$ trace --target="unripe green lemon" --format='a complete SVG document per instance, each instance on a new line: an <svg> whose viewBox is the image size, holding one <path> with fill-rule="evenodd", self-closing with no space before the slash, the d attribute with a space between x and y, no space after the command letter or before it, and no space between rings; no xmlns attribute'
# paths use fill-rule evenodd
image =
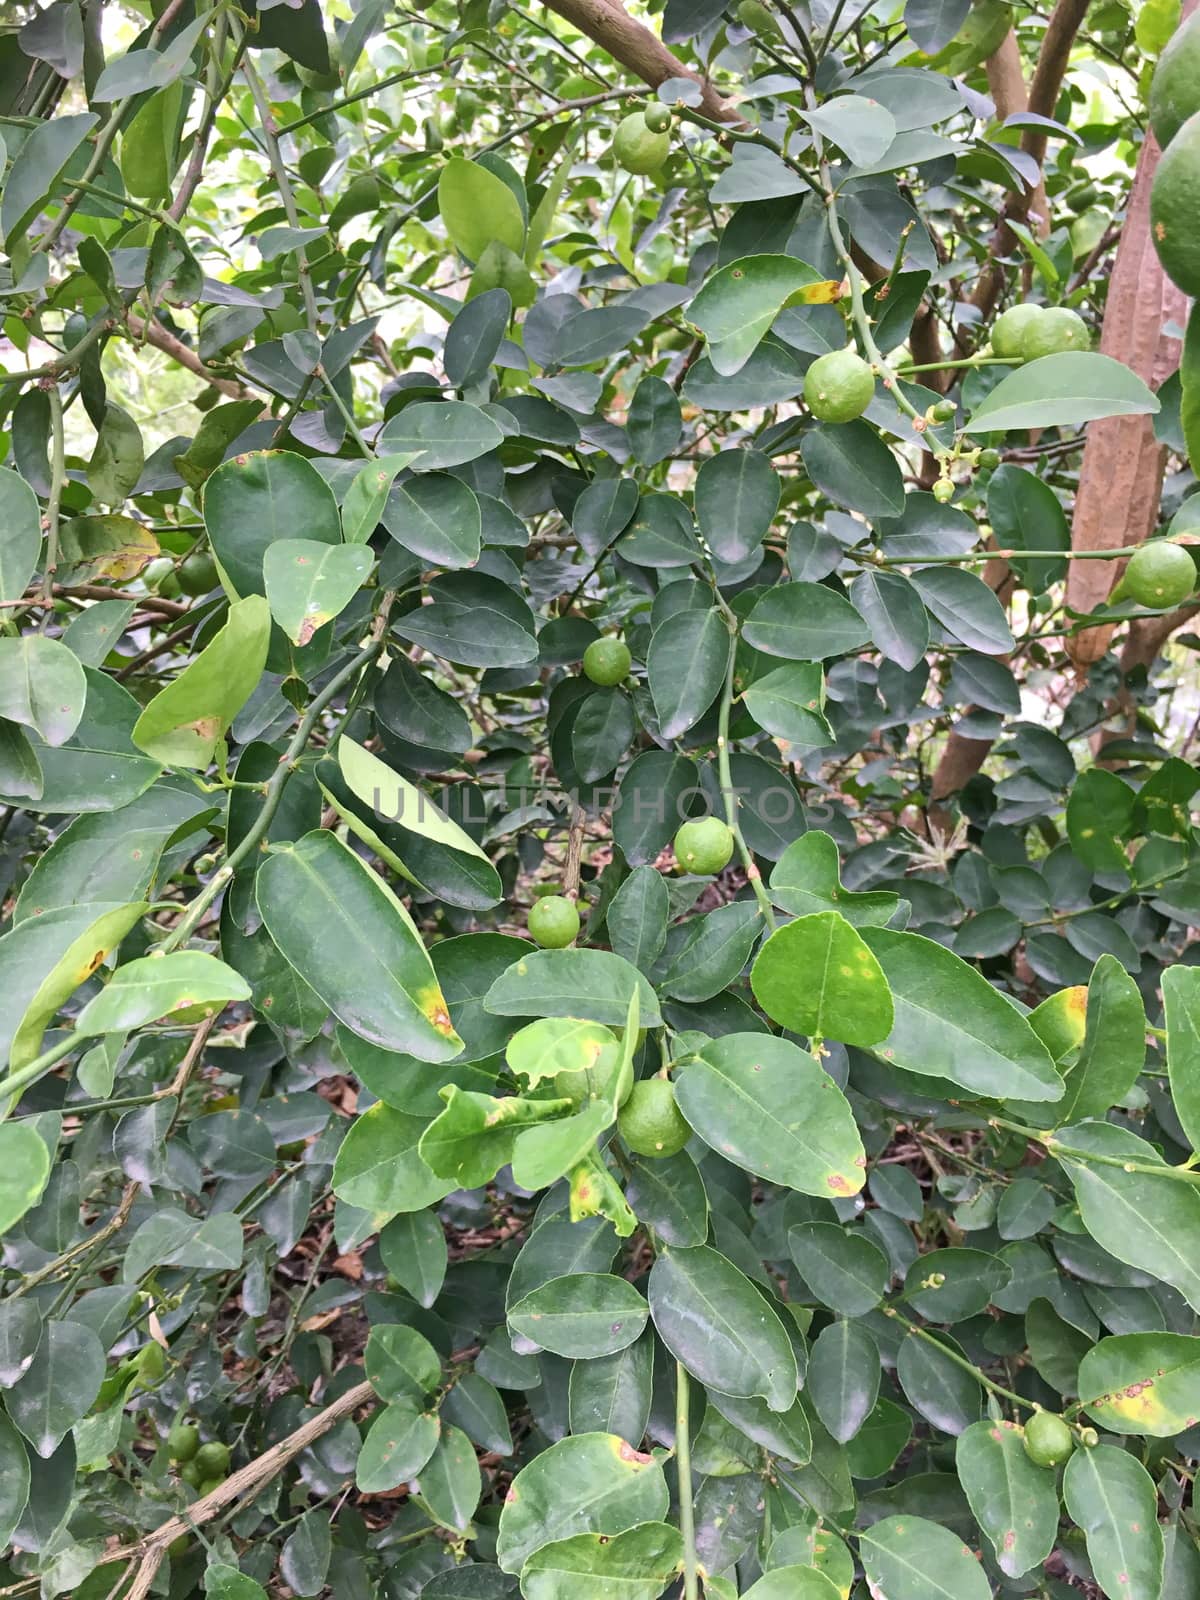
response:
<svg viewBox="0 0 1200 1600"><path fill-rule="evenodd" d="M933 484L931 492L936 501L941 504L947 504L953 500L955 493L955 485L950 479L940 478Z"/></svg>
<svg viewBox="0 0 1200 1600"><path fill-rule="evenodd" d="M167 556L160 556L151 560L142 570L141 577L147 588L164 596L170 596L179 593L179 584L175 572L173 560Z"/></svg>
<svg viewBox="0 0 1200 1600"><path fill-rule="evenodd" d="M200 1472L194 1460L189 1460L182 1465L179 1471L179 1478L185 1483L194 1488L198 1488L201 1482Z"/></svg>
<svg viewBox="0 0 1200 1600"><path fill-rule="evenodd" d="M190 1461L195 1457L200 1445L199 1429L194 1424L177 1424L170 1429L167 1438L167 1447L171 1459L180 1462Z"/></svg>
<svg viewBox="0 0 1200 1600"><path fill-rule="evenodd" d="M666 160L670 147L669 135L664 132L654 132L648 125L643 111L634 111L627 115L618 126L613 141L613 152L619 165L626 171L636 175L647 175L658 171Z"/></svg>
<svg viewBox="0 0 1200 1600"><path fill-rule="evenodd" d="M1045 307L1031 303L1025 303L1011 307L1000 315L993 326L990 340L992 351L997 357L1018 361L1023 359L1022 345L1025 334L1045 313Z"/></svg>
<svg viewBox="0 0 1200 1600"><path fill-rule="evenodd" d="M809 367L805 377L804 401L816 418L831 423L845 423L862 415L874 396L875 382L871 368L852 348L820 355Z"/></svg>
<svg viewBox="0 0 1200 1600"><path fill-rule="evenodd" d="M217 585L219 578L215 561L211 553L201 550L188 555L182 563L178 572L178 582L183 593L194 596L205 595Z"/></svg>
<svg viewBox="0 0 1200 1600"><path fill-rule="evenodd" d="M989 470L993 470L1001 465L1002 458L999 450L992 448L986 448L980 452L979 463L980 467Z"/></svg>
<svg viewBox="0 0 1200 1600"><path fill-rule="evenodd" d="M679 1152L691 1137L691 1128L678 1109L673 1085L666 1079L656 1077L636 1082L618 1114L618 1130L627 1147L636 1154L650 1158L664 1158Z"/></svg>
<svg viewBox="0 0 1200 1600"><path fill-rule="evenodd" d="M230 1448L222 1441L210 1441L200 1446L194 1458L194 1463L202 1479L223 1476L227 1471L230 1459Z"/></svg>
<svg viewBox="0 0 1200 1600"><path fill-rule="evenodd" d="M1074 1451L1074 1438L1069 1427L1059 1414L1039 1410L1026 1422L1024 1430L1024 1445L1027 1456L1036 1464L1043 1467L1054 1467L1067 1460Z"/></svg>
<svg viewBox="0 0 1200 1600"><path fill-rule="evenodd" d="M1191 594L1196 585L1196 567L1188 551L1180 545L1158 539L1142 545L1130 559L1121 584L1121 591L1142 606L1164 609L1178 605Z"/></svg>
<svg viewBox="0 0 1200 1600"><path fill-rule="evenodd" d="M613 686L621 682L628 674L632 659L629 649L620 637L605 637L593 641L587 646L582 659L584 673L591 682L600 686Z"/></svg>
<svg viewBox="0 0 1200 1600"><path fill-rule="evenodd" d="M1151 82L1148 108L1152 128L1161 146L1165 149L1185 122L1200 110L1200 12L1196 12L1172 35L1162 52Z"/></svg>
<svg viewBox="0 0 1200 1600"><path fill-rule="evenodd" d="M203 1498L210 1494L225 1481L224 1476L213 1476L201 1481L198 1486L198 1492L201 1498Z"/></svg>
<svg viewBox="0 0 1200 1600"><path fill-rule="evenodd" d="M705 875L720 872L731 859L734 847L734 836L726 823L713 815L684 822L676 833L673 844L676 861L680 869L690 874Z"/></svg>
<svg viewBox="0 0 1200 1600"><path fill-rule="evenodd" d="M654 133L667 133L672 125L672 115L669 107L659 101L651 101L644 109L643 114L647 127Z"/></svg>
<svg viewBox="0 0 1200 1600"><path fill-rule="evenodd" d="M1159 162L1152 185L1150 206L1153 241L1164 271L1185 294L1194 297L1200 295L1200 230L1197 226L1197 217L1200 213L1200 114L1199 110L1181 126Z"/></svg>
<svg viewBox="0 0 1200 1600"><path fill-rule="evenodd" d="M957 403L948 398L937 402L932 408L934 421L944 422L953 420L957 414Z"/></svg>
<svg viewBox="0 0 1200 1600"><path fill-rule="evenodd" d="M1047 355L1074 350L1088 350L1091 340L1087 325L1078 314L1067 308L1055 307L1045 309L1040 317L1028 326L1022 338L1021 349L1024 361L1031 361Z"/></svg>
<svg viewBox="0 0 1200 1600"><path fill-rule="evenodd" d="M527 925L530 936L540 947L550 949L562 949L572 944L579 933L581 919L574 903L562 895L550 895L535 902L529 912Z"/></svg>

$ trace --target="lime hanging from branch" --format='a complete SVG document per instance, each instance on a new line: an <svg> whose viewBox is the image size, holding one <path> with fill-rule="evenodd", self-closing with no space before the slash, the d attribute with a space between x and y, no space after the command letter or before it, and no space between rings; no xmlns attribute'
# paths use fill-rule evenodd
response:
<svg viewBox="0 0 1200 1600"><path fill-rule="evenodd" d="M678 1109L673 1086L668 1080L656 1077L635 1083L618 1115L618 1130L627 1147L636 1154L653 1159L661 1159L678 1153L690 1139L692 1130Z"/></svg>
<svg viewBox="0 0 1200 1600"><path fill-rule="evenodd" d="M719 872L727 865L733 854L734 836L727 824L712 815L683 823L674 837L674 852L677 863L683 871L697 875L707 875Z"/></svg>
<svg viewBox="0 0 1200 1600"><path fill-rule="evenodd" d="M804 399L812 414L819 420L831 423L846 423L861 416L874 396L875 380L870 366L851 347L820 356L809 367L805 377Z"/></svg>
<svg viewBox="0 0 1200 1600"><path fill-rule="evenodd" d="M586 648L582 660L584 674L593 684L608 687L618 685L628 674L632 659L630 651L624 641L617 637L605 637L592 641Z"/></svg>
<svg viewBox="0 0 1200 1600"><path fill-rule="evenodd" d="M542 949L562 949L571 945L578 935L580 928L580 917L575 904L564 896L555 894L539 899L530 910L527 923L529 935Z"/></svg>
<svg viewBox="0 0 1200 1600"><path fill-rule="evenodd" d="M1132 556L1113 598L1127 597L1148 608L1165 609L1178 605L1192 593L1196 585L1197 571L1191 556L1183 546L1158 539L1143 545Z"/></svg>
<svg viewBox="0 0 1200 1600"><path fill-rule="evenodd" d="M1067 1460L1074 1451L1074 1439L1069 1427L1059 1414L1039 1410L1030 1417L1024 1428L1024 1445L1027 1456L1038 1466L1052 1468Z"/></svg>
<svg viewBox="0 0 1200 1600"><path fill-rule="evenodd" d="M619 125L614 136L612 148L618 164L626 171L635 175L647 175L657 172L666 160L670 149L669 135L665 131L657 132L649 126L645 113L639 110L628 114Z"/></svg>

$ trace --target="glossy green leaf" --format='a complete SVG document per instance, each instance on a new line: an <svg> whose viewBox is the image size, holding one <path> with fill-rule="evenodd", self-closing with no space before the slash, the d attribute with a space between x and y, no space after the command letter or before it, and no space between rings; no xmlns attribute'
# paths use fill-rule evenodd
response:
<svg viewBox="0 0 1200 1600"><path fill-rule="evenodd" d="M455 156L448 161L438 181L438 207L449 238L458 250L470 261L478 262L490 244L498 243L518 257L523 253L526 229L520 206L505 183L481 164Z"/></svg>
<svg viewBox="0 0 1200 1600"><path fill-rule="evenodd" d="M793 582L772 588L757 602L742 631L747 642L767 654L797 661L821 661L860 647L870 637L865 623L851 604L835 591L820 584Z"/></svg>
<svg viewBox="0 0 1200 1600"><path fill-rule="evenodd" d="M7 1547L28 1503L30 1484L30 1464L23 1441L7 1417L0 1417L0 1540Z"/></svg>
<svg viewBox="0 0 1200 1600"><path fill-rule="evenodd" d="M297 539L332 545L341 544L342 534L336 501L328 485L309 461L294 453L286 451L261 451L234 457L218 468L205 483L203 505L205 522L212 549L237 596L265 595L264 561L267 550L275 541Z"/></svg>
<svg viewBox="0 0 1200 1600"><path fill-rule="evenodd" d="M1187 1430L1200 1415L1200 1337L1168 1332L1149 1332L1120 1335L1102 1340L1088 1350L1079 1366L1079 1391L1086 1410L1097 1423L1112 1432L1168 1437Z"/></svg>
<svg viewBox="0 0 1200 1600"><path fill-rule="evenodd" d="M1086 1535L1088 1556L1100 1586L1109 1596L1127 1596L1129 1600L1158 1600L1162 1588L1164 1554L1162 1533L1157 1520L1157 1502L1154 1484L1145 1468L1130 1453L1109 1445L1076 1451L1067 1465L1062 1485L1067 1512Z"/></svg>
<svg viewBox="0 0 1200 1600"><path fill-rule="evenodd" d="M70 1428L90 1409L99 1391L105 1368L104 1351L96 1334L87 1327L71 1321L49 1321L31 1363L6 1395L8 1415L42 1460L51 1456Z"/></svg>
<svg viewBox="0 0 1200 1600"><path fill-rule="evenodd" d="M213 1016L229 1001L250 999L250 987L238 973L217 958L195 951L178 951L164 956L140 958L119 967L102 992L91 1000L78 1017L75 1030L81 1035L129 1032L181 1008L204 1006Z"/></svg>
<svg viewBox="0 0 1200 1600"><path fill-rule="evenodd" d="M804 303L803 289L821 283L820 274L803 262L787 255L757 255L746 257L724 267L707 280L688 308L687 319L705 335L708 357L717 373L725 377L739 372L782 309L793 303Z"/></svg>
<svg viewBox="0 0 1200 1600"><path fill-rule="evenodd" d="M519 959L494 981L483 1000L487 1012L504 1016L572 1017L585 1010L590 1020L614 1027L624 1026L633 994L637 992L642 1026L659 1026L661 1019L656 999L648 983L629 963L613 953L599 950L535 950Z"/></svg>
<svg viewBox="0 0 1200 1600"><path fill-rule="evenodd" d="M661 1465L651 1456L640 1452L614 1434L586 1433L559 1440L525 1466L513 1480L501 1514L496 1548L499 1565L505 1572L520 1572L531 1555L547 1546L587 1534L615 1536L646 1522L658 1522L666 1515L669 1497Z"/></svg>
<svg viewBox="0 0 1200 1600"><path fill-rule="evenodd" d="M434 1304L444 1282L448 1258L445 1232L434 1210L423 1210L404 1214L393 1219L381 1233L379 1242L380 1252L389 1273L426 1310Z"/></svg>
<svg viewBox="0 0 1200 1600"><path fill-rule="evenodd" d="M794 1354L783 1324L762 1294L726 1257L708 1246L685 1249L672 1248L659 1254L651 1271L647 1295L655 1328L666 1347L702 1384L736 1396L761 1396L774 1411L786 1411L794 1402L798 1380Z"/></svg>
<svg viewBox="0 0 1200 1600"><path fill-rule="evenodd" d="M265 926L284 956L341 1021L359 1036L386 1049L402 1050L423 1060L445 1061L460 1053L463 1044L454 1029L432 965L407 911L383 881L334 835L317 830L292 845L277 847L261 865L256 878L256 901Z"/></svg>
<svg viewBox="0 0 1200 1600"><path fill-rule="evenodd" d="M71 115L58 115L31 130L13 159L0 204L0 232L11 252L52 192L71 158L100 119L91 112Z"/></svg>
<svg viewBox="0 0 1200 1600"><path fill-rule="evenodd" d="M544 1120L559 1118L571 1110L572 1102L564 1098L534 1100L511 1096L500 1099L452 1085L443 1091L446 1109L430 1123L421 1136L421 1156L433 1172L458 1187L475 1188L489 1182L499 1169L513 1160L515 1140L522 1131Z"/></svg>
<svg viewBox="0 0 1200 1600"><path fill-rule="evenodd" d="M478 407L458 401L422 402L411 404L385 425L379 443L390 452L412 453L414 471L432 471L471 462L502 444L503 435L497 423Z"/></svg>
<svg viewBox="0 0 1200 1600"><path fill-rule="evenodd" d="M1087 422L1109 416L1155 414L1160 404L1146 385L1129 367L1109 356L1083 351L1067 351L1030 361L1003 378L974 410L964 427L967 433L990 433L1049 427L1076 428Z"/></svg>
<svg viewBox="0 0 1200 1600"><path fill-rule="evenodd" d="M789 1250L798 1270L817 1299L844 1317L861 1316L878 1305L884 1294L890 1274L887 1261L882 1252L860 1232L849 1232L828 1222L809 1222L793 1226L788 1233Z"/></svg>
<svg viewBox="0 0 1200 1600"><path fill-rule="evenodd" d="M522 1591L527 1600L572 1600L584 1586L593 1600L655 1600L682 1564L682 1541L677 1530L662 1522L646 1521L612 1536L599 1533L583 1533L538 1548L522 1569Z"/></svg>
<svg viewBox="0 0 1200 1600"><path fill-rule="evenodd" d="M45 1142L29 1122L10 1122L0 1125L0 1236L12 1228L40 1199L51 1169L51 1155Z"/></svg>
<svg viewBox="0 0 1200 1600"><path fill-rule="evenodd" d="M756 450L727 449L705 459L697 475L694 493L695 512L702 535L718 560L732 564L746 559L758 549L776 514L782 483L767 457Z"/></svg>
<svg viewBox="0 0 1200 1600"><path fill-rule="evenodd" d="M820 667L813 663L788 663L757 677L743 692L743 700L760 727L792 746L802 749L823 747L835 743L833 732L823 713L824 699L824 678Z"/></svg>
<svg viewBox="0 0 1200 1600"><path fill-rule="evenodd" d="M650 686L663 739L674 739L691 728L710 707L723 686L732 644L728 628L718 610L677 612L654 631L646 660Z"/></svg>
<svg viewBox="0 0 1200 1600"><path fill-rule="evenodd" d="M364 1364L367 1376L379 1398L388 1402L408 1401L419 1408L434 1394L441 1380L441 1364L435 1350L416 1329L401 1324L384 1325L370 1329L364 1354Z"/></svg>
<svg viewBox="0 0 1200 1600"><path fill-rule="evenodd" d="M236 716L257 686L266 663L271 618L266 601L255 594L231 605L226 622L192 663L155 695L143 711L132 732L133 743L164 765L206 768Z"/></svg>
<svg viewBox="0 0 1200 1600"><path fill-rule="evenodd" d="M765 1575L744 1592L748 1600L840 1600L841 1591L828 1576L807 1565L792 1565L777 1568Z"/></svg>
<svg viewBox="0 0 1200 1600"><path fill-rule="evenodd" d="M467 1532L481 1493L482 1478L472 1443L461 1430L443 1423L436 1448L419 1473L417 1489L421 1505L428 1510L438 1524L460 1535Z"/></svg>
<svg viewBox="0 0 1200 1600"><path fill-rule="evenodd" d="M1060 1515L1057 1490L1053 1473L1034 1464L1026 1453L1020 1429L1015 1423L987 1419L974 1424L958 1437L955 1460L959 1479L976 1521L990 1542L996 1562L1007 1577L1018 1577L1045 1562L1056 1542Z"/></svg>
<svg viewBox="0 0 1200 1600"><path fill-rule="evenodd" d="M20 599L37 568L42 544L41 516L36 497L29 485L15 472L5 468L0 470L0 545L0 602Z"/></svg>
<svg viewBox="0 0 1200 1600"><path fill-rule="evenodd" d="M1195 968L1180 965L1166 969L1162 976L1162 989L1167 1033L1166 1052L1172 1099L1180 1123L1194 1150L1200 1147L1200 975Z"/></svg>
<svg viewBox="0 0 1200 1600"><path fill-rule="evenodd" d="M881 1373L879 1350L869 1332L856 1322L839 1319L822 1330L811 1349L805 1387L822 1421L833 1438L843 1444L856 1435L873 1409L878 1395Z"/></svg>
<svg viewBox="0 0 1200 1600"><path fill-rule="evenodd" d="M420 1154L419 1146L427 1121L379 1103L359 1116L338 1150L333 1173L333 1189L340 1199L369 1213L379 1227L400 1213L420 1210L444 1197L455 1186L452 1180L437 1177Z"/></svg>
<svg viewBox="0 0 1200 1600"><path fill-rule="evenodd" d="M891 1032L894 1020L891 996L881 967L858 933L837 910L807 915L777 930L762 947L752 968L751 983L756 998L768 1016L791 1031L816 1039L832 1038L860 1048L879 1043Z"/></svg>
<svg viewBox="0 0 1200 1600"><path fill-rule="evenodd" d="M385 1406L372 1423L357 1459L355 1477L357 1488L364 1493L379 1493L394 1489L412 1480L425 1466L438 1443L439 1423L435 1416L418 1412L410 1402L403 1400Z"/></svg>
<svg viewBox="0 0 1200 1600"><path fill-rule="evenodd" d="M985 1251L959 1247L947 1247L920 1255L909 1268L905 1281L905 1296L922 1317L933 1322L947 1323L961 1321L982 1311L1008 1282L1012 1272L1001 1259Z"/></svg>
<svg viewBox="0 0 1200 1600"><path fill-rule="evenodd" d="M508 1326L531 1342L566 1358L586 1360L613 1354L638 1339L650 1314L646 1302L634 1287L624 1279L610 1274L579 1273L553 1279L508 1308Z"/></svg>
<svg viewBox="0 0 1200 1600"><path fill-rule="evenodd" d="M333 545L306 539L282 539L269 546L264 555L263 576L272 617L294 643L300 646L308 644L316 631L341 613L357 593L373 566L373 555L365 545Z"/></svg>
<svg viewBox="0 0 1200 1600"><path fill-rule="evenodd" d="M888 1516L860 1535L860 1553L869 1582L892 1600L988 1600L991 1588L974 1553L947 1529L918 1516Z"/></svg>
<svg viewBox="0 0 1200 1600"><path fill-rule="evenodd" d="M712 1041L676 1075L677 1100L686 1119L716 1153L759 1176L826 1199L857 1193L864 1183L865 1157L848 1103L832 1080L812 1058L793 1043L766 1035L739 1033Z"/></svg>
<svg viewBox="0 0 1200 1600"><path fill-rule="evenodd" d="M79 659L61 642L35 633L16 638L0 638L0 717L33 730L51 747L61 746L76 732L83 714L88 685Z"/></svg>
<svg viewBox="0 0 1200 1600"><path fill-rule="evenodd" d="M862 935L881 966L892 993L896 1025L876 1050L882 1060L915 1073L945 1078L979 1095L1000 1099L1015 1096L1041 1101L1056 1101L1062 1094L1062 1083L1047 1050L1027 1022L974 968L935 942L916 935L869 928Z"/></svg>
<svg viewBox="0 0 1200 1600"><path fill-rule="evenodd" d="M370 538L383 515L395 477L415 459L411 453L401 452L383 457L360 468L351 482L341 506L342 535L348 544L365 544Z"/></svg>

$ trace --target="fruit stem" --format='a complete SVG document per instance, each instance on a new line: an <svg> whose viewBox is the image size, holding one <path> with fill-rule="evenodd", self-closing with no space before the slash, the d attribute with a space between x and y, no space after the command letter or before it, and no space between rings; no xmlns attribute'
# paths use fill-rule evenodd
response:
<svg viewBox="0 0 1200 1600"><path fill-rule="evenodd" d="M699 1600L698 1567L695 1537L693 1494L690 1449L689 1376L682 1363L676 1362L675 1453L678 1479L680 1531L684 1548L684 1600Z"/></svg>
<svg viewBox="0 0 1200 1600"><path fill-rule="evenodd" d="M729 658L725 685L720 704L717 743L719 777L727 824L734 836L739 856L769 933L776 931L772 904L761 879L761 875L743 835L737 817L738 803L732 780L729 744L729 726L734 690L737 635L731 631Z"/></svg>

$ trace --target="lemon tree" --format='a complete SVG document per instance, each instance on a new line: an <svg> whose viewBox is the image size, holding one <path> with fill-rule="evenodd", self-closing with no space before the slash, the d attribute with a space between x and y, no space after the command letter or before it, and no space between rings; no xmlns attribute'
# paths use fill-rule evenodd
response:
<svg viewBox="0 0 1200 1600"><path fill-rule="evenodd" d="M1015 1594L1169 1600L1200 1593L1194 1482L1200 1462L1200 1013L1194 626L1200 432L1197 14L1166 0L1128 6L953 0L822 8L760 0L424 0L232 5L220 0L19 0L0 35L0 1561L3 1594L79 1600L512 1600L995 1600Z"/></svg>

